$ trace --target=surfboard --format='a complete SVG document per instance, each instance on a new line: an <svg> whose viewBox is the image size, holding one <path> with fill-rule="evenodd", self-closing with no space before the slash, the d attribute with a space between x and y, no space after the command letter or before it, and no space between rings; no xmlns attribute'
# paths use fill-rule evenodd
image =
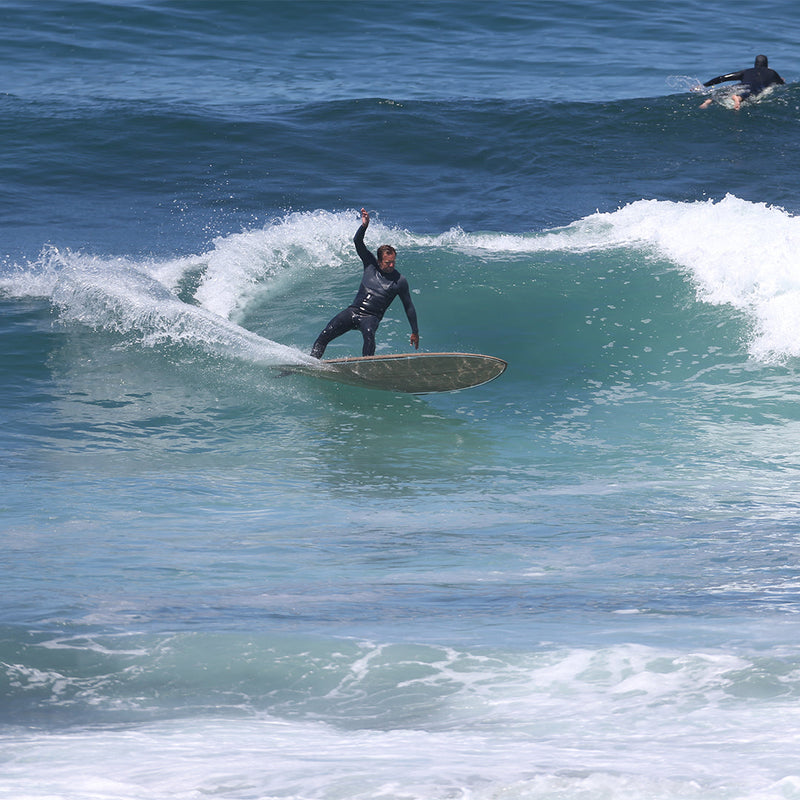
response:
<svg viewBox="0 0 800 800"><path fill-rule="evenodd" d="M405 354L382 355L321 360L316 364L290 365L280 368L285 371L308 375L359 387L414 394L423 394L456 391L481 385L495 379L506 370L507 362L494 356L466 353L411 353Z"/></svg>

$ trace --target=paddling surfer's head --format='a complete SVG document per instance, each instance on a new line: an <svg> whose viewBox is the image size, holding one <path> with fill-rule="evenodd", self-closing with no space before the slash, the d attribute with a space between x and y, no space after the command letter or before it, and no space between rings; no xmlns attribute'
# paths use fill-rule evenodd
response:
<svg viewBox="0 0 800 800"><path fill-rule="evenodd" d="M768 58L764 55L758 55L755 59L754 65L756 68L763 67L768 67Z"/></svg>

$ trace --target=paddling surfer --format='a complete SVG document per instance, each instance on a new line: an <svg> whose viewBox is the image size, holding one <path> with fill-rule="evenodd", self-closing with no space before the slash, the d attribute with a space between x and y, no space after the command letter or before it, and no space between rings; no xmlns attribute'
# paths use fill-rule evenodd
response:
<svg viewBox="0 0 800 800"><path fill-rule="evenodd" d="M411 328L410 344L419 349L419 337L416 311L410 295L409 283L395 268L396 250L389 245L381 245L377 251L377 257L364 245L364 236L369 224L369 213L362 207L361 212L362 222L354 237L355 248L364 265L363 277L358 291L351 305L333 317L320 334L312 347L311 356L321 358L329 342L349 331L359 329L363 337L362 356L375 355L375 334L383 316L395 297L400 296Z"/></svg>
<svg viewBox="0 0 800 800"><path fill-rule="evenodd" d="M740 71L731 73L713 78L702 85L708 87L727 81L737 81L742 85L736 88L731 96L733 101L735 110L739 110L742 101L749 97L754 97L762 93L768 87L785 83L784 79L774 70L768 67L768 58L764 55L759 55L755 58L754 67ZM700 108L706 108L713 102L713 98L709 98L701 104Z"/></svg>

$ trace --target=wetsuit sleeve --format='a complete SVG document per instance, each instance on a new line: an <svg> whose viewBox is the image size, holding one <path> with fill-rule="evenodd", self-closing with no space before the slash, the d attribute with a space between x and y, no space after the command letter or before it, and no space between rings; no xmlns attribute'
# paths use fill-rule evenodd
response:
<svg viewBox="0 0 800 800"><path fill-rule="evenodd" d="M358 256L360 257L365 268L370 265L377 267L378 263L375 255L364 245L364 238L366 230L365 226L361 224L354 237L354 243Z"/></svg>
<svg viewBox="0 0 800 800"><path fill-rule="evenodd" d="M418 334L418 325L415 307L411 298L409 285L404 277L398 292L404 307L413 334Z"/></svg>
<svg viewBox="0 0 800 800"><path fill-rule="evenodd" d="M738 81L742 79L743 71L739 71L737 72L715 77L704 83L703 86L707 87L718 84L722 82L733 81Z"/></svg>

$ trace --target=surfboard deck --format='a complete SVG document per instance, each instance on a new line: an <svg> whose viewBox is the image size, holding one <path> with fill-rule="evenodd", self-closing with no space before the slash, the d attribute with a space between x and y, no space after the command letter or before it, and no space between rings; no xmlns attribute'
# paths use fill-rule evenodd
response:
<svg viewBox="0 0 800 800"><path fill-rule="evenodd" d="M382 355L321 360L318 364L288 365L280 368L285 371L307 375L361 387L412 394L423 394L456 391L481 385L501 375L507 367L507 362L497 357L470 353L411 353L405 354Z"/></svg>

